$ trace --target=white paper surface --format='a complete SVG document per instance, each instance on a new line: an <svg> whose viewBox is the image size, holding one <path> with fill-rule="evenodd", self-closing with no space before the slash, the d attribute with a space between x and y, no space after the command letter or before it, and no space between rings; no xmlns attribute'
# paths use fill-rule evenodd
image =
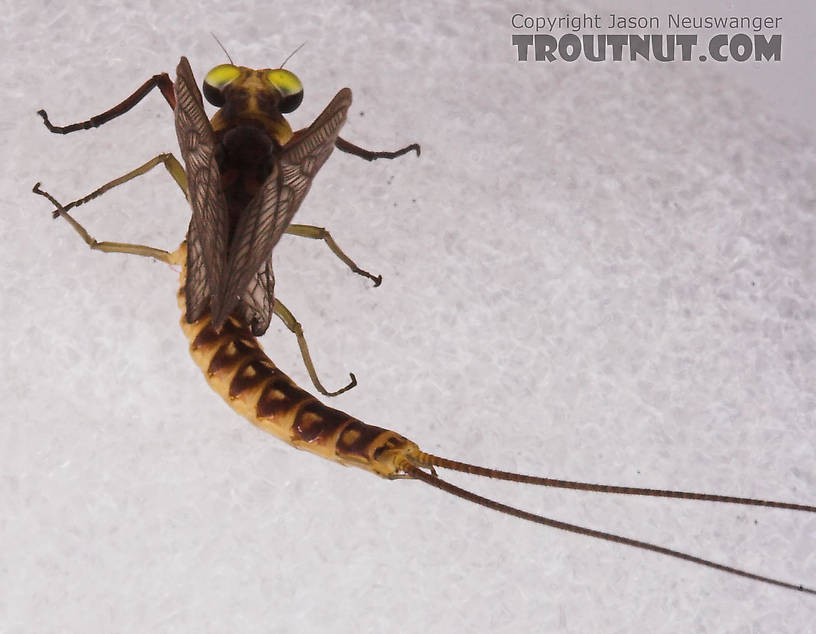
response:
<svg viewBox="0 0 816 634"><path fill-rule="evenodd" d="M396 429L430 452L503 469L596 482L693 490L812 503L816 489L816 267L816 153L812 128L790 103L813 102L816 81L798 45L816 25L812 11L751 6L752 13L782 15L787 58L749 86L748 69L697 63L515 63L510 15L596 11L582 5L453 3L93 3L70 6L33 2L4 8L5 108L0 116L4 148L0 185L3 422L0 428L0 632L28 632L804 632L816 621L816 599L647 553L565 534L484 510L409 481L389 482L294 451L239 418L210 390L188 356L175 305L176 273L146 259L90 252L64 222L50 220L48 202L29 194L35 180L65 203L165 151L177 151L171 112L158 93L101 129L61 137L47 133L34 111L44 106L57 124L81 120L111 107L156 72L174 72L180 54L187 55L198 78L225 58L209 33L214 30L239 64L276 67L299 43L308 42L286 66L305 82L305 103L289 120L304 128L343 85L355 91L344 138L375 150L421 142L422 156L370 164L337 151L320 173L296 220L327 227L350 256L385 279L380 289L352 274L320 243L287 237L276 252L276 292L302 323L324 384L339 387L353 370L361 384L330 403L372 424ZM561 492L451 478L531 511L653 542L811 587L816 585L816 518L791 512ZM76 211L94 237L173 249L183 237L190 212L174 183L160 169ZM262 341L271 357L303 387L310 387L293 336L275 322ZM667 11L644 2L640 13Z"/></svg>

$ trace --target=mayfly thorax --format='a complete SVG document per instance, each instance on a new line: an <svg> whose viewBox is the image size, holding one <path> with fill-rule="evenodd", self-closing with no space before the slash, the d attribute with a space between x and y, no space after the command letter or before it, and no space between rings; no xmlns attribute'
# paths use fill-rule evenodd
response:
<svg viewBox="0 0 816 634"><path fill-rule="evenodd" d="M44 110L38 111L50 131L61 134L97 127L129 111L154 88L158 88L174 112L177 135L184 165L171 154L162 154L78 200L63 205L36 184L33 190L54 203L54 216L66 219L92 249L146 256L181 267L181 284L178 295L182 328L190 343L190 352L211 386L230 406L257 426L294 446L345 465L356 466L386 478L407 478L419 480L474 503L537 523L674 557L765 583L816 594L812 588L767 577L660 546L535 515L464 490L439 478L437 468L523 483L599 492L702 500L816 512L816 506L706 494L591 484L516 474L450 460L422 452L415 443L395 432L364 423L343 412L327 407L281 372L263 351L256 337L267 330L273 313L296 335L306 368L317 390L330 396L351 388L356 382L330 393L319 382L299 322L275 296L271 252L284 233L321 240L353 271L379 284L380 278L358 267L340 248L326 229L291 223L316 174L335 147L367 160L395 158L420 148L415 143L393 152L370 152L339 137L351 103L351 90L343 88L309 127L294 132L283 115L296 109L303 99L303 88L295 74L281 68L256 70L225 63L210 70L203 82L204 97L219 110L208 119L189 62L182 56L174 83L166 73L153 76L123 102L84 122L61 127L52 125ZM193 212L185 241L173 252L143 245L95 240L68 212L161 164L184 192Z"/></svg>

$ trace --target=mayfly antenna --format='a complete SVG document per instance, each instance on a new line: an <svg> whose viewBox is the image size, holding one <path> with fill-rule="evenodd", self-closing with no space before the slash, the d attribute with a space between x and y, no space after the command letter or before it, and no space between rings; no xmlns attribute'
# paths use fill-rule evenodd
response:
<svg viewBox="0 0 816 634"><path fill-rule="evenodd" d="M288 55L280 65L279 68L283 68L285 64L286 63L302 48L305 46L306 42L305 41L299 45L294 51Z"/></svg>
<svg viewBox="0 0 816 634"><path fill-rule="evenodd" d="M215 34L214 32L211 32L212 37L213 37L227 57L230 63L234 65L234 63L230 55L224 46Z"/></svg>

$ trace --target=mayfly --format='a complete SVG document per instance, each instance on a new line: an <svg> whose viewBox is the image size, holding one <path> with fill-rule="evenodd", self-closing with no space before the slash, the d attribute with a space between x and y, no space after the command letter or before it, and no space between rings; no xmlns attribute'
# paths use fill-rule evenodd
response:
<svg viewBox="0 0 816 634"><path fill-rule="evenodd" d="M338 137L351 103L351 90L342 88L309 128L293 132L283 116L302 102L303 88L294 73L281 69L254 70L225 63L210 70L203 83L204 97L220 110L208 121L188 60L182 56L174 83L167 74L155 75L117 106L84 122L62 127L53 126L44 110L38 111L50 131L63 134L104 124L128 111L156 86L173 109L184 168L172 154L163 154L78 200L63 205L36 184L33 191L52 201L55 217L64 217L92 249L146 256L182 267L178 302L182 312L181 326L190 343L191 354L210 385L232 408L255 425L294 446L347 466L356 466L388 479L407 478L421 481L453 495L503 513L562 530L651 551L765 583L816 595L816 589L749 572L662 546L537 515L470 492L439 478L437 468L514 482L598 492L678 498L816 512L816 506L710 494L593 484L518 474L473 465L425 453L415 443L393 431L367 424L341 411L325 406L279 370L263 351L256 337L266 330L273 312L296 334L309 375L319 391L331 395L319 384L298 322L273 295L271 251L284 232L323 240L350 269L379 283L380 279L361 269L343 253L325 229L290 224L316 173L335 147L366 159L393 158L420 148L413 144L394 152L370 152ZM161 162L184 192L193 210L187 238L174 253L144 245L96 241L68 211L151 169Z"/></svg>

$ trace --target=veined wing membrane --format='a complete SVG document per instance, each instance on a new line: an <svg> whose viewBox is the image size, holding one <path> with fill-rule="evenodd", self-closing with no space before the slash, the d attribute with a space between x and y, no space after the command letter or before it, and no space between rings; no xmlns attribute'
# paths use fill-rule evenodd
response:
<svg viewBox="0 0 816 634"><path fill-rule="evenodd" d="M189 323L197 320L208 310L211 298L215 296L222 284L229 228L229 221L225 196L221 184L220 170L215 156L217 145L214 133L204 109L201 95L186 56L182 57L177 69L175 88L176 101L175 116L176 128L182 156L186 166L189 202L193 209L188 234L186 298L186 317Z"/></svg>
<svg viewBox="0 0 816 634"><path fill-rule="evenodd" d="M241 319L248 325L255 337L265 333L268 328L274 308L274 284L275 280L270 256L260 269L250 281L238 304L237 309Z"/></svg>
<svg viewBox="0 0 816 634"><path fill-rule="evenodd" d="M272 250L291 221L311 185L314 176L332 152L351 103L351 91L344 87L332 100L322 113L305 132L300 133L282 149L276 164L259 191L247 206L238 222L229 250L221 286L213 300L212 317L215 328L220 328L248 288L253 278L271 257ZM250 321L255 324L256 334L264 331L258 326L269 321L269 315L255 315Z"/></svg>

